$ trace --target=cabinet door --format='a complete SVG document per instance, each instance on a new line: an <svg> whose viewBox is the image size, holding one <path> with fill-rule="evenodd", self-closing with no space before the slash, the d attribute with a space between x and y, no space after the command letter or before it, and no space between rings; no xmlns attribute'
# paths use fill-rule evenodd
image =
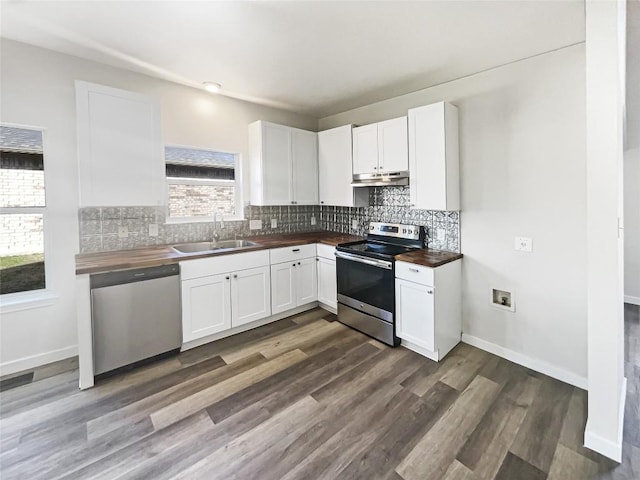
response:
<svg viewBox="0 0 640 480"><path fill-rule="evenodd" d="M232 315L231 326L235 327L267 317L271 315L270 281L270 268L266 266L235 272L232 274L231 283L231 307Z"/></svg>
<svg viewBox="0 0 640 480"><path fill-rule="evenodd" d="M337 293L336 270L336 262L325 258L318 258L317 264L318 268L318 301L337 309Z"/></svg>
<svg viewBox="0 0 640 480"><path fill-rule="evenodd" d="M457 109L453 106L442 102L434 104L409 110L408 117L410 187L410 202L412 208L435 210L459 210L459 181Z"/></svg>
<svg viewBox="0 0 640 480"><path fill-rule="evenodd" d="M400 279L396 279L396 333L398 337L431 351L435 351L435 341L434 304L435 288L418 284Z"/></svg>
<svg viewBox="0 0 640 480"><path fill-rule="evenodd" d="M304 205L318 205L318 142L317 133L299 129L292 128L291 131L293 174L292 180L293 194L293 203Z"/></svg>
<svg viewBox="0 0 640 480"><path fill-rule="evenodd" d="M182 318L183 330L183 341L187 342L229 329L231 325L230 282L230 274L222 274L181 281Z"/></svg>
<svg viewBox="0 0 640 480"><path fill-rule="evenodd" d="M317 264L315 256L314 258L307 258L296 262L295 270L296 284L295 282L296 302L296 306L300 306L318 300L317 277Z"/></svg>
<svg viewBox="0 0 640 480"><path fill-rule="evenodd" d="M378 173L378 131L377 124L372 124L359 127L353 129L353 174L374 173Z"/></svg>
<svg viewBox="0 0 640 480"><path fill-rule="evenodd" d="M77 81L76 86L79 168L80 206L152 206L166 204L164 164L160 134L160 118L159 105L154 99L136 93L81 81Z"/></svg>
<svg viewBox="0 0 640 480"><path fill-rule="evenodd" d="M263 122L262 127L262 163L261 168L263 187L263 194L262 205L277 205L290 204L292 200L292 184L291 133L290 127Z"/></svg>
<svg viewBox="0 0 640 480"><path fill-rule="evenodd" d="M408 155L407 116L377 123L378 132L377 134L378 148L378 171L385 172L393 172L408 171Z"/></svg>
<svg viewBox="0 0 640 480"><path fill-rule="evenodd" d="M295 287L295 280L294 276L295 270L295 264L294 261L277 264L271 266L271 295L272 313L275 314L289 310L296 307Z"/></svg>
<svg viewBox="0 0 640 480"><path fill-rule="evenodd" d="M318 159L319 181L319 200L321 205L353 207L361 205L354 200L354 189L351 185L353 177L352 125L346 125L318 133Z"/></svg>

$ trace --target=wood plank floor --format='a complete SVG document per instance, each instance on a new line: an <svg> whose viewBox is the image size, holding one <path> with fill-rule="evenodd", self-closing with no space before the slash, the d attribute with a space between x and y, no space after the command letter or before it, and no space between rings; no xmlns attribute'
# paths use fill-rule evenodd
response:
<svg viewBox="0 0 640 480"><path fill-rule="evenodd" d="M581 447L586 414L586 392L461 343L440 365L402 348L391 349L332 320L336 317L318 309L262 327L99 382L93 390L77 391L77 370L37 376L37 382L17 375L2 393L0 409L0 477L4 479L289 479L519 480L536 479L640 479L640 331L637 307L627 306L627 375L629 380L623 465L616 464Z"/></svg>

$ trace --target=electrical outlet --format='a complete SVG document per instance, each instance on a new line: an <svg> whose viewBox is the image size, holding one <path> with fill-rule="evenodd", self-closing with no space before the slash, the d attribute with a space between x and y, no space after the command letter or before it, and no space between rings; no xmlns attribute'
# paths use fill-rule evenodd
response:
<svg viewBox="0 0 640 480"><path fill-rule="evenodd" d="M514 248L518 251L528 252L532 252L532 239L527 237L515 237Z"/></svg>
<svg viewBox="0 0 640 480"><path fill-rule="evenodd" d="M315 216L311 216L310 221L311 226L316 225L316 218Z"/></svg>
<svg viewBox="0 0 640 480"><path fill-rule="evenodd" d="M257 230L262 229L262 220L258 219L256 220L250 220L250 224L249 226L250 230Z"/></svg>
<svg viewBox="0 0 640 480"><path fill-rule="evenodd" d="M353 219L352 222L352 228L353 230L357 230L359 225L358 226L358 221L355 219Z"/></svg>
<svg viewBox="0 0 640 480"><path fill-rule="evenodd" d="M119 226L118 229L118 237L121 238L127 238L128 236L128 227L126 226Z"/></svg>
<svg viewBox="0 0 640 480"><path fill-rule="evenodd" d="M445 241L446 237L446 230L442 228L438 228L436 231L436 236L438 241Z"/></svg>
<svg viewBox="0 0 640 480"><path fill-rule="evenodd" d="M278 219L272 218L271 221L271 228L277 228L278 223L277 220Z"/></svg>
<svg viewBox="0 0 640 480"><path fill-rule="evenodd" d="M156 237L159 235L158 224L152 223L147 227L149 228L148 233L150 237Z"/></svg>

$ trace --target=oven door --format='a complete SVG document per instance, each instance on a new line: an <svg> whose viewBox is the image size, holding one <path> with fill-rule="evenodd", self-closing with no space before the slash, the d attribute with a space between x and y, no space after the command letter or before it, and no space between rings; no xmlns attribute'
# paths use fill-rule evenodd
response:
<svg viewBox="0 0 640 480"><path fill-rule="evenodd" d="M395 297L394 290L395 284L393 262L362 256L340 251L336 251L337 285L338 301L351 307L382 319L388 322L393 322L393 317Z"/></svg>

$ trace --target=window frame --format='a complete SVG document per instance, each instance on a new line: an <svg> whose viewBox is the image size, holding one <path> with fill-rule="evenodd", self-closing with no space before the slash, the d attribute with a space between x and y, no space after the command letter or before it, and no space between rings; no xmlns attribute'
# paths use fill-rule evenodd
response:
<svg viewBox="0 0 640 480"><path fill-rule="evenodd" d="M165 171L165 197L167 201L165 221L166 224L199 223L214 222L214 216L172 217L170 213L169 185L195 185L218 186L234 186L235 214L223 214L224 221L240 221L245 220L244 215L242 163L242 157L240 153L219 149L167 143L163 147L163 159ZM164 155L167 147L208 151L217 152L228 154L235 155L234 180L223 180L198 178L180 177L168 177L166 174L166 167L167 163Z"/></svg>
<svg viewBox="0 0 640 480"><path fill-rule="evenodd" d="M45 191L45 205L38 207L0 207L0 214L41 214L43 218L43 247L45 278L45 288L4 294L0 294L0 313L7 313L52 305L58 297L54 292L54 285L53 285L51 260L47 261L49 257L48 252L52 251L52 241L49 215L50 193L48 177L48 128L46 127L5 122L0 122L0 126L39 131L42 136L42 146L43 168Z"/></svg>

